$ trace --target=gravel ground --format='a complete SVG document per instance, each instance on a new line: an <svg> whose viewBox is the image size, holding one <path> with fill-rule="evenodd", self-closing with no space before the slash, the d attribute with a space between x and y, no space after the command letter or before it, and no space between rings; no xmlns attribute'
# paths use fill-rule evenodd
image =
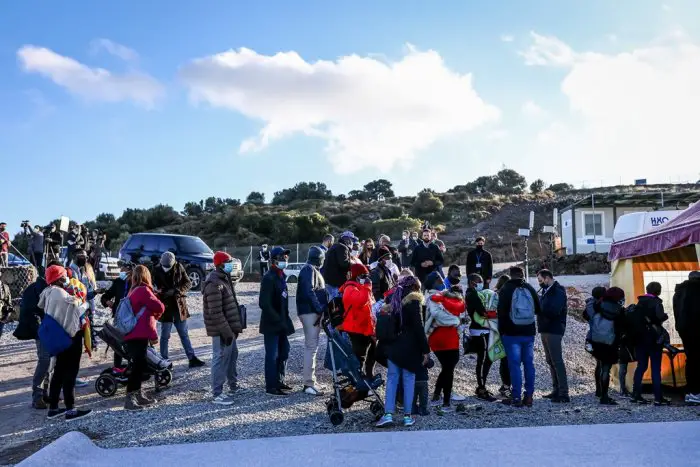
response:
<svg viewBox="0 0 700 467"><path fill-rule="evenodd" d="M264 353L261 336L257 332L259 313L257 302L258 284L244 283L238 286L239 299L249 307L249 328L239 339L239 379L244 391L236 396L234 406L223 407L211 404L209 368L189 370L176 333L170 338L171 356L175 366L173 384L160 395L165 398L155 406L139 413L128 413L122 410L124 388L120 389L116 396L106 399L96 394L92 385L97 375L112 359L111 351L105 356L104 343L92 359L83 358L80 376L89 379L91 386L77 390L78 406L94 408L95 412L92 417L69 424L64 421L47 422L44 413L29 408L31 380L35 359L34 342L19 342L6 333L0 342L0 445L6 446L0 452L0 464L10 464L20 460L68 431L78 430L87 434L101 447L109 448L309 434L373 431L372 417L366 404L358 403L346 415L345 424L334 428L327 419L323 398L316 398L300 393L303 350L303 336L300 323L295 319L296 333L290 339L292 348L288 371L288 381L297 391L287 399L271 398L265 395L262 370ZM512 409L496 403L483 403L472 397L477 382L474 374L475 360L470 355L462 359L455 377L455 391L468 396L465 413L421 417L413 430L582 424L698 420L700 410L676 404L667 408L639 407L624 402L616 408L601 407L594 396L595 386L593 378L594 360L582 349L587 327L571 318L564 341L565 356L573 402L567 405L555 405L540 397L550 390L550 378L541 345L537 340L535 358L537 375L535 400L533 409ZM211 346L203 327L200 294L192 293L188 299L191 311L190 334L196 351L208 364L211 358ZM331 384L330 376L320 361L318 374L321 384L328 388ZM496 364L490 375L490 390L495 393L500 383ZM327 340L322 334L319 355L323 355ZM431 382L435 380L439 371L436 367L431 372ZM295 286L290 284L290 295L295 295ZM585 283L594 282L604 280L603 276ZM144 387L151 388L153 383L147 382Z"/></svg>

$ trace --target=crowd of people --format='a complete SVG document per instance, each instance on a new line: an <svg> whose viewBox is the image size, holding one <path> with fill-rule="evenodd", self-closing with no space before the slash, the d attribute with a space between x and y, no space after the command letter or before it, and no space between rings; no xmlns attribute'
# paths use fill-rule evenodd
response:
<svg viewBox="0 0 700 467"><path fill-rule="evenodd" d="M299 273L295 307L304 332L303 392L311 396L325 395L315 372L322 316L333 306L342 308L342 323L337 328L348 340L366 378L373 379L381 367L386 368L385 413L376 426L392 426L397 409L402 409L402 424L411 426L432 407L447 413L467 397L454 392L454 375L463 353L476 356L474 397L487 402L499 401L511 407L532 407L535 390L534 342L539 333L551 379L551 393L542 396L562 405L571 402L567 372L562 349L568 314L567 292L547 268L538 272L539 291L530 286L521 267L513 267L492 286L494 264L481 236L466 259L466 284L459 266L452 264L445 270L445 248L433 230L426 228L420 234L405 231L396 249L387 235L361 242L352 232L343 232L337 240L330 234L309 250L307 262ZM82 349L89 339L96 295L102 291L101 304L117 315L126 300L136 324L125 337L130 365L124 409L137 411L156 402L153 394L142 391L148 347L159 341L160 353L166 359L172 327L176 328L191 368L204 366L189 343L187 293L190 288L189 278L173 254L167 251L152 269L122 261L120 277L105 291L98 290L84 250L77 248L68 267L53 259L42 276L24 292L16 338L36 341L37 361L32 390L32 407L48 410L48 418L76 419L91 414L75 407L74 390L78 376ZM583 314L591 326L584 346L596 360L596 395L604 406L617 404L609 392L612 365L620 364L621 395L638 404L669 405L661 390L661 357L664 347L672 350L663 324L667 318L661 298L661 285L653 281L636 303L627 307L624 292L618 288L595 288ZM239 388L237 367L239 335L247 328L247 311L239 302L231 276L234 258L222 251L214 253L214 268L202 285L204 326L212 341L211 388L213 404L231 405ZM261 281L258 303L261 310L259 332L263 335L265 392L270 396L287 397L293 389L287 382L287 363L290 353L289 336L295 333L285 272L290 251L281 247L263 248L259 261L267 267ZM700 272L695 272L676 289L673 306L677 329L685 346L689 404L700 404L700 357L697 344L700 331ZM655 400L649 401L642 396L642 376L650 367ZM491 367L498 362L498 397L487 389ZM638 362L630 394L626 385L626 365L632 361ZM435 364L433 357L441 364L437 378L431 383L428 370ZM113 366L122 369L128 364L115 355ZM79 291L70 280L83 284ZM59 408L61 392L65 408Z"/></svg>

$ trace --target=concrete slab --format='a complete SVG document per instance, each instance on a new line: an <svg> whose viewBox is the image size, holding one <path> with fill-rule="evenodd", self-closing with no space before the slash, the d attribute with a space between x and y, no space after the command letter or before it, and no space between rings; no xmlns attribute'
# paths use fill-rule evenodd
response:
<svg viewBox="0 0 700 467"><path fill-rule="evenodd" d="M307 466L322 467L382 465L420 466L495 465L526 467L611 465L616 466L700 466L700 422L673 422L665 423L563 426L417 432L394 431L371 433L306 436L116 449L109 450L98 448L83 433L70 432L22 462L20 466L73 467L103 465L166 467L235 465L252 466L282 465L286 467Z"/></svg>

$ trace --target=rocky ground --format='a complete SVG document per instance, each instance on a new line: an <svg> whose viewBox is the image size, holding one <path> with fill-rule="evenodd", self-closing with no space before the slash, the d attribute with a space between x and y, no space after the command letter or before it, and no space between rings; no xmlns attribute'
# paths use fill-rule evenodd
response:
<svg viewBox="0 0 700 467"><path fill-rule="evenodd" d="M257 332L259 309L257 305L258 284L247 283L238 285L239 300L248 306L250 327L238 340L240 384L246 389L237 396L234 406L224 407L211 404L209 367L189 371L177 334L171 337L171 357L175 366L173 384L162 393L163 400L156 406L140 413L128 413L122 410L124 388L111 398L103 398L95 392L93 385L97 375L112 361L111 351L106 356L104 343L92 358L83 357L80 376L89 379L90 386L77 390L79 406L95 409L93 417L70 423L46 420L45 412L30 409L30 389L35 360L35 343L16 341L7 327L0 344L0 464L16 463L68 431L79 430L106 448L325 433L373 431L373 418L366 405L360 403L350 409L342 426L333 428L327 417L323 398L315 398L301 393L301 371L303 351L303 336L300 323L295 319L297 333L290 337L292 347L287 382L296 388L295 393L285 400L265 396L262 370L264 350L261 337ZM468 396L465 412L421 417L413 430L440 430L468 428L698 420L700 409L684 407L677 403L673 407L659 408L634 406L624 402L618 408L601 407L594 396L593 361L582 348L587 326L572 318L568 326L564 346L573 402L567 405L555 405L540 397L550 389L550 378L540 344L536 344L537 392L533 409L512 409L497 403L483 403L472 397L476 384L474 372L475 360L470 356L464 357L459 365L455 380L456 391ZM201 295L192 293L188 299L191 311L190 334L197 353L209 364L211 357L211 343L203 328ZM589 288L607 280L605 275L561 281L567 286ZM497 367L490 376L490 390L495 393L499 384ZM331 385L330 375L324 368L318 371L321 383L327 387ZM326 340L322 337L319 355L324 355ZM430 372L433 382L439 371L436 367ZM292 284L290 294L296 293Z"/></svg>

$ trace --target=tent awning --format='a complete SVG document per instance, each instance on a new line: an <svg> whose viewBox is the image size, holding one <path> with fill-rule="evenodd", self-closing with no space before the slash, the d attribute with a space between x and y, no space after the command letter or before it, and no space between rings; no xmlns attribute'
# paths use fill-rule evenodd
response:
<svg viewBox="0 0 700 467"><path fill-rule="evenodd" d="M700 243L700 201L686 210L676 218L659 228L647 233L643 234L612 244L609 254L610 261L647 255Z"/></svg>

